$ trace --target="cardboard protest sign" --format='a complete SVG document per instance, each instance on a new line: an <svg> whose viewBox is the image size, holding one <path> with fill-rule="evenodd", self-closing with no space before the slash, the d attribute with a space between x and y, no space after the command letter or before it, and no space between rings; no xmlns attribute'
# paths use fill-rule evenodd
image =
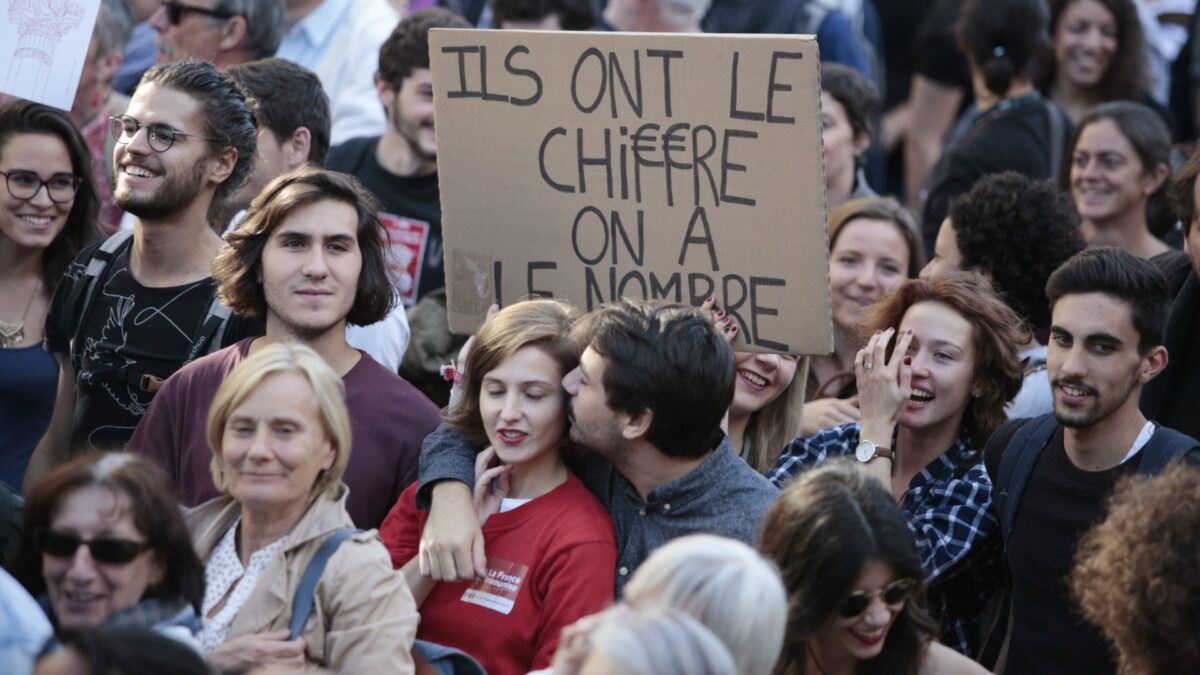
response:
<svg viewBox="0 0 1200 675"><path fill-rule="evenodd" d="M16 96L66 110L71 108L82 72L99 6L101 0L0 0L0 92Z"/></svg>
<svg viewBox="0 0 1200 675"><path fill-rule="evenodd" d="M739 349L822 354L832 350L817 45L812 37L575 33L438 29L430 36L450 324L454 332L470 332L482 321L489 303L507 304L532 293L563 298L585 310L623 297L664 299L697 305L714 292L739 326Z"/></svg>

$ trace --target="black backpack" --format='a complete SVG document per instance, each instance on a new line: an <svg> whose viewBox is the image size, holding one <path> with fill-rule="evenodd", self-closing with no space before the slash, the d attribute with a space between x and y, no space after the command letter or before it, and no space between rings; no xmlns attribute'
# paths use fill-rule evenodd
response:
<svg viewBox="0 0 1200 675"><path fill-rule="evenodd" d="M988 442L989 447L1004 447L996 475L992 476L994 505L1002 527L1003 536L1006 543L1011 533L1020 499L1038 458L1053 436L1059 425L1053 414L1049 413L1038 417L1016 420L997 430L995 437ZM1157 426L1153 435L1139 453L1137 473L1148 476L1156 475L1174 460L1200 447L1200 441L1169 428Z"/></svg>
<svg viewBox="0 0 1200 675"><path fill-rule="evenodd" d="M85 370L95 379L133 386L153 395L161 386L164 379L154 375L135 371L129 368L113 368L105 364L94 364L84 357L80 338L94 304L95 298L104 282L109 263L132 246L133 234L132 230L122 230L111 236L98 247L88 261L84 274L76 283L64 303L62 315L66 320L76 318L70 332L71 337L70 358L78 380ZM221 303L215 292L204 318L199 322L192 336L192 347L180 365L185 365L202 354L210 353L220 348L225 328L231 314L230 309Z"/></svg>

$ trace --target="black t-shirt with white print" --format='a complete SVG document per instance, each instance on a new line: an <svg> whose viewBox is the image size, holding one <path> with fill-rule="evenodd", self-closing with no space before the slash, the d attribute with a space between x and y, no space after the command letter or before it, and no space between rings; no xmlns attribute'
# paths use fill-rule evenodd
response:
<svg viewBox="0 0 1200 675"><path fill-rule="evenodd" d="M141 285L129 270L129 246L108 262L79 336L82 364L76 374L78 386L71 438L72 449L113 450L123 448L154 396L136 386L93 375L95 372L114 368L166 378L182 367L200 325L207 314L216 286L211 277L175 287L152 288ZM45 346L48 351L69 360L70 344L79 317L62 315L73 288L86 279L84 273L99 244L84 249L67 270L54 295L46 319ZM226 325L220 347L263 333L262 323L232 315Z"/></svg>

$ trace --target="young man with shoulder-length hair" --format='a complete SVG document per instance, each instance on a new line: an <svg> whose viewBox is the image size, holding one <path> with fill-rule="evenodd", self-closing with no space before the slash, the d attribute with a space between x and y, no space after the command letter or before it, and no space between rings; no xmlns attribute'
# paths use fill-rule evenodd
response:
<svg viewBox="0 0 1200 675"><path fill-rule="evenodd" d="M266 187L213 265L221 297L235 313L265 321L266 335L244 340L190 364L167 381L129 443L129 449L147 455L165 469L179 487L182 502L190 507L217 496L209 467L212 454L206 436L206 421L212 398L225 376L259 347L283 341L299 342L316 350L342 377L352 426L353 452L343 479L351 489L346 508L358 527L375 528L408 484L415 480L420 442L439 422L437 408L404 380L346 342L345 324L368 325L381 320L393 306L395 296L386 269L375 200L352 177L308 166L278 178Z"/></svg>

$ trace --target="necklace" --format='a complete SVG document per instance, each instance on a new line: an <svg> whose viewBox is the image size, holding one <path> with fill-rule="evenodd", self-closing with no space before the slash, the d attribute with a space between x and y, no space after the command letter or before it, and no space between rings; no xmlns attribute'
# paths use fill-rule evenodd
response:
<svg viewBox="0 0 1200 675"><path fill-rule="evenodd" d="M21 319L15 322L9 322L0 320L0 349L7 349L15 347L24 340L24 334L25 320L33 301L41 287L41 279L39 278L35 284L26 307L21 317Z"/></svg>

